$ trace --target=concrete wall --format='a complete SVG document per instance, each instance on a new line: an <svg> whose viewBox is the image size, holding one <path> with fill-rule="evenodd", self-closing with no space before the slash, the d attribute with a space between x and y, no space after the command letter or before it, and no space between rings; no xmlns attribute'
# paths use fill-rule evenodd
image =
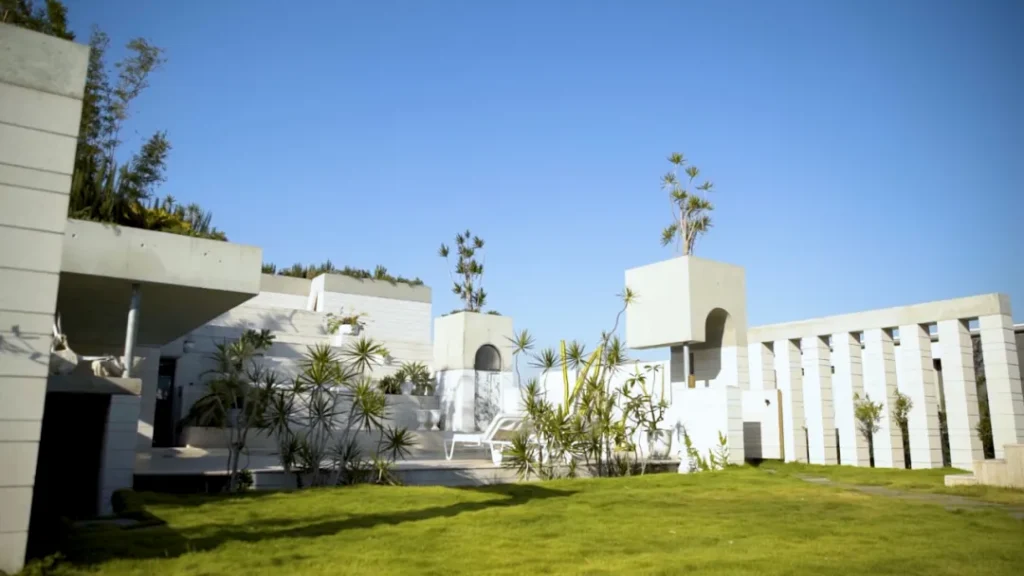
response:
<svg viewBox="0 0 1024 576"><path fill-rule="evenodd" d="M136 448L138 441L138 428L141 400L140 396L124 395L116 395L111 397L107 419L101 464L100 489L98 511L103 515L112 514L111 497L116 490L132 487Z"/></svg>
<svg viewBox="0 0 1024 576"><path fill-rule="evenodd" d="M1019 374L1021 333L1010 337L1012 314L1007 296L992 294L755 328L748 330L748 353L762 362L771 337L776 355L775 372L784 399L784 423L788 461L806 426L812 462L833 463L835 440L834 424L839 426L843 463L864 464L865 456L858 436L851 434L852 394L861 382L865 393L884 406L881 430L874 436L876 467L903 467L902 435L892 418L892 404L897 390L913 399L914 406L908 418L912 465L917 469L942 466L938 413L941 397L945 398L953 465L967 468L980 451L975 429L978 416L976 387L967 322L978 319L988 381L996 383L996 390L988 389L994 429L999 422L1003 442L996 440L997 458L1001 456L1000 444L1019 442L1024 438L1024 403ZM779 347L800 338L800 345L788 353L800 356L799 373L789 369L792 357L779 364ZM835 342L847 342L838 361L834 356ZM752 379L760 387L769 376L764 370ZM790 397L798 379L803 402ZM944 379L934 370L933 359L941 359ZM851 339L860 340L861 361ZM827 337L833 350L819 344Z"/></svg>
<svg viewBox="0 0 1024 576"><path fill-rule="evenodd" d="M678 432L680 437L684 428L695 447L705 459L710 451L719 446L719 433L726 437L729 451L729 462L733 464L742 464L745 459L742 391L738 387L730 386L715 388L699 388L689 389L674 383L672 393L674 398L667 415L667 420ZM681 457L685 459L685 449L681 437L677 442L677 451L682 451Z"/></svg>
<svg viewBox="0 0 1024 576"><path fill-rule="evenodd" d="M0 463L0 571L15 572L23 565L45 395L52 319L57 298L67 206L77 140L88 54L86 47L0 23L0 135L0 245L7 248L0 250Z"/></svg>

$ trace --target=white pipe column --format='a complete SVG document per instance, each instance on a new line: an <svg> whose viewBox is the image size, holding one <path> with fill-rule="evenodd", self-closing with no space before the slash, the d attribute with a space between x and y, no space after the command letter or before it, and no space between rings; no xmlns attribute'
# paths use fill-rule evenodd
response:
<svg viewBox="0 0 1024 576"><path fill-rule="evenodd" d="M966 322L961 320L947 320L938 322L938 332L942 366L942 383L945 400L945 408L951 465L963 469L971 469L974 461L984 457L982 444L977 434L979 415L976 376L974 368L973 346Z"/></svg>
<svg viewBox="0 0 1024 576"><path fill-rule="evenodd" d="M912 324L899 327L901 352L904 360L906 382L900 382L900 390L912 399L913 406L908 417L908 428L910 439L912 469L918 469L942 467L941 440L938 416L938 401L936 377L932 363L930 335L924 325Z"/></svg>
<svg viewBox="0 0 1024 576"><path fill-rule="evenodd" d="M1018 353L1011 315L985 315L979 318L980 333L993 438L995 458L1004 458L1004 445L1009 444L1024 444L1024 399Z"/></svg>
<svg viewBox="0 0 1024 576"><path fill-rule="evenodd" d="M800 348L795 340L778 340L773 345L778 385L782 395L783 409L784 457L786 462L807 462L807 445L803 428L805 424L803 387L802 382Z"/></svg>
<svg viewBox="0 0 1024 576"><path fill-rule="evenodd" d="M133 283L131 287L131 299L127 318L126 335L124 351L124 371L123 376L126 378L132 378L132 369L134 362L134 352L138 329L139 313L141 302L141 288L139 283Z"/></svg>
<svg viewBox="0 0 1024 576"><path fill-rule="evenodd" d="M805 369L804 382L805 414L811 463L816 464L837 464L831 366L829 348L821 336L803 337L801 344Z"/></svg>
<svg viewBox="0 0 1024 576"><path fill-rule="evenodd" d="M874 454L876 467L887 467L904 468L904 454L901 431L895 421L893 413L893 404L898 390L895 360L895 348L891 332L886 329L866 329L863 334L864 344L863 356L865 393L874 401L882 403L884 407L878 433L874 437Z"/></svg>
<svg viewBox="0 0 1024 576"><path fill-rule="evenodd" d="M845 332L832 335L832 357L835 368L833 379L836 425L840 432L840 451L842 464L866 467L870 465L870 456L866 439L858 429L854 408L854 394L862 398L865 394L863 378L862 352L860 342L853 334Z"/></svg>

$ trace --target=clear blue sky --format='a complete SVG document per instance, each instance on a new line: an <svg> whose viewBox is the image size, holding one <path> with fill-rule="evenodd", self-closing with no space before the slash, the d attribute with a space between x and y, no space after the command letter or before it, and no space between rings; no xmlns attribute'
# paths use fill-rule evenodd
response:
<svg viewBox="0 0 1024 576"><path fill-rule="evenodd" d="M204 205L232 241L262 246L266 262L323 261L419 276L434 288L434 315L457 307L437 246L467 226L487 240L485 282L492 306L551 345L563 337L593 341L613 320L625 269L672 256L658 241L668 217L667 197L658 186L668 152L683 151L717 184L715 228L698 246L698 255L746 267L749 321L754 325L997 291L1011 294L1018 322L1024 318L1024 5L1017 1L577 2L366 1L362 2L159 2L70 0L70 19L83 40L94 23L109 33L115 46L142 35L165 49L168 60L136 107L131 127L137 139L165 128L174 147L163 192Z"/></svg>

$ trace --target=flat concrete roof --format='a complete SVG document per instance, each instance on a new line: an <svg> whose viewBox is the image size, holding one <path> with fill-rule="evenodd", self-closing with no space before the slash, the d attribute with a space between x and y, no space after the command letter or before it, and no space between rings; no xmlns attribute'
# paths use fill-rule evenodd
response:
<svg viewBox="0 0 1024 576"><path fill-rule="evenodd" d="M204 324L255 296L260 291L262 252L258 247L69 219L64 238L62 267L57 306L71 348L80 354L93 355L119 352L123 349L132 284L140 283L141 305L137 346L159 347Z"/></svg>
<svg viewBox="0 0 1024 576"><path fill-rule="evenodd" d="M845 332L857 332L867 329L898 327L902 325L925 324L944 320L972 318L998 314L1011 314L1009 297L1003 294L994 293L961 298L826 317L793 322L752 327L748 331L748 342L767 342L833 334Z"/></svg>
<svg viewBox="0 0 1024 576"><path fill-rule="evenodd" d="M392 283L387 281L370 279L361 279L339 274L325 274L324 289L327 292L345 293L427 303L431 303L432 296L431 289L425 285L412 286L406 283L400 282Z"/></svg>

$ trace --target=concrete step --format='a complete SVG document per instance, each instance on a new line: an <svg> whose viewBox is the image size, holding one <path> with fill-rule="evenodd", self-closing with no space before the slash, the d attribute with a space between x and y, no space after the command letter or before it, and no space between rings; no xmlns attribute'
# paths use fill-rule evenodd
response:
<svg viewBox="0 0 1024 576"><path fill-rule="evenodd" d="M972 474L956 474L952 475L946 475L944 478L944 483L946 487L965 486L972 486L978 484L977 478Z"/></svg>
<svg viewBox="0 0 1024 576"><path fill-rule="evenodd" d="M974 474L979 484L1004 487L1011 487L1009 475L1009 471L1006 460L1000 459L994 459L990 460L976 460L973 466L974 470Z"/></svg>
<svg viewBox="0 0 1024 576"><path fill-rule="evenodd" d="M1007 464L1007 471L1008 481L1010 485L1016 488L1024 489L1024 444L1011 444L1004 446L1004 454Z"/></svg>

